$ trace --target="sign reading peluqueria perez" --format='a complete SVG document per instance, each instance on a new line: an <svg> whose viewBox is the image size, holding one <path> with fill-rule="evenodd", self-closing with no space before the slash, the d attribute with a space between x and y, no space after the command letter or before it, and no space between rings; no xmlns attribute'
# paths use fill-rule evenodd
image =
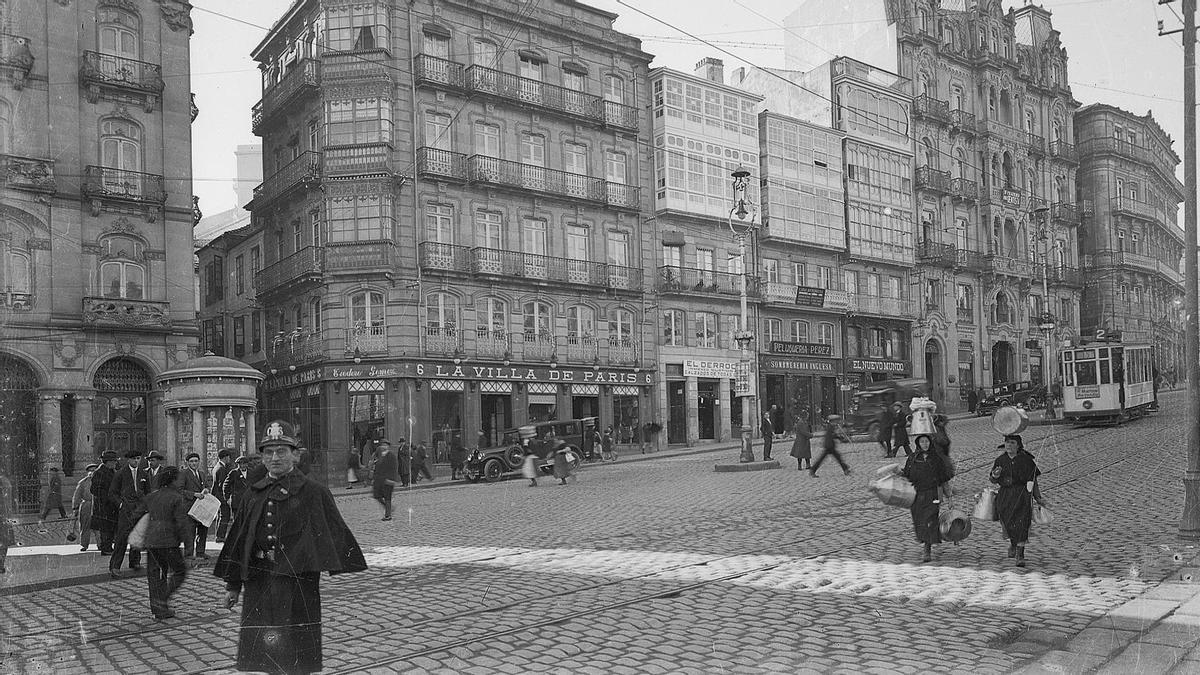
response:
<svg viewBox="0 0 1200 675"><path fill-rule="evenodd" d="M777 341L771 341L769 344L769 349L772 354L781 354L801 356L823 356L828 357L833 355L833 349L832 345L826 344L799 342Z"/></svg>

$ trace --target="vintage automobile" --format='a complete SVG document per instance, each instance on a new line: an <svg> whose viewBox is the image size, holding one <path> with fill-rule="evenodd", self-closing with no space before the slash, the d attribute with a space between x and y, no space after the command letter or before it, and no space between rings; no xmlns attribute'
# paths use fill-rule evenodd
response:
<svg viewBox="0 0 1200 675"><path fill-rule="evenodd" d="M1046 388L1040 384L1035 384L1029 381L1020 381L1002 384L994 386L992 392L977 404L975 415L980 416L990 415L1003 406L1013 406L1028 409L1039 409L1044 405L1046 398Z"/></svg>
<svg viewBox="0 0 1200 675"><path fill-rule="evenodd" d="M913 397L928 396L929 386L926 380L915 378L906 379L888 380L873 383L854 393L849 403L843 422L847 431L852 434L866 434L873 438L878 437L878 421L884 409L899 401L904 406L906 415L908 403Z"/></svg>
<svg viewBox="0 0 1200 675"><path fill-rule="evenodd" d="M572 470L577 469L582 460L593 456L599 449L593 447L593 436L598 423L595 417L577 419L546 421L523 426L503 432L501 445L495 447L476 449L468 456L465 468L465 476L471 482L495 482L507 473L520 470L527 447L538 457L539 472L547 474L552 472L554 448L560 438L573 454Z"/></svg>

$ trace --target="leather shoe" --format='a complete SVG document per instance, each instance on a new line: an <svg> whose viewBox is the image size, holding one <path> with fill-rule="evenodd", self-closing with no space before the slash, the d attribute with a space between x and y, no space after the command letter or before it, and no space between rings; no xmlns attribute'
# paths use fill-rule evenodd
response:
<svg viewBox="0 0 1200 675"><path fill-rule="evenodd" d="M109 576L114 579L119 579L123 576L119 569L115 569L109 568Z"/></svg>

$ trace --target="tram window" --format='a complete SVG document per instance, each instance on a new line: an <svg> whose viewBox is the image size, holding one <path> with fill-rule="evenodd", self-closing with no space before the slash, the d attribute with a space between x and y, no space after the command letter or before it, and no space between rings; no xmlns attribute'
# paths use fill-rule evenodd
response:
<svg viewBox="0 0 1200 675"><path fill-rule="evenodd" d="M1101 350L1101 357L1098 361L1099 371L1099 384L1109 384L1112 382L1110 370L1111 362L1108 356L1107 350Z"/></svg>
<svg viewBox="0 0 1200 675"><path fill-rule="evenodd" d="M1088 360L1086 361L1077 361L1074 366L1076 385L1097 385L1096 360Z"/></svg>

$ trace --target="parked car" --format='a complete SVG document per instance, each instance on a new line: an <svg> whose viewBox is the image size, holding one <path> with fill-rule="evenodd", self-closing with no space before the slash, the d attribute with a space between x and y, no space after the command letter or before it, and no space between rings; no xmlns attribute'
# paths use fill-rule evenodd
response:
<svg viewBox="0 0 1200 675"><path fill-rule="evenodd" d="M484 481L495 482L507 473L520 470L526 449L531 450L538 458L539 472L548 474L552 472L554 448L560 438L573 453L572 470L577 469L582 461L600 450L594 447L593 436L598 423L596 417L547 421L503 431L501 446L474 450L466 460L465 475L470 482Z"/></svg>
<svg viewBox="0 0 1200 675"><path fill-rule="evenodd" d="M1002 406L1014 406L1029 409L1038 409L1044 406L1046 398L1046 386L1039 384L1035 384L1029 381L1019 381L994 386L991 393L978 403L976 410L976 416L983 416L992 414Z"/></svg>
<svg viewBox="0 0 1200 675"><path fill-rule="evenodd" d="M878 419L885 408L898 401L904 406L906 415L909 401L915 397L929 395L929 386L927 380L914 378L875 382L856 392L852 396L842 423L849 434L867 434L873 438L878 436Z"/></svg>

